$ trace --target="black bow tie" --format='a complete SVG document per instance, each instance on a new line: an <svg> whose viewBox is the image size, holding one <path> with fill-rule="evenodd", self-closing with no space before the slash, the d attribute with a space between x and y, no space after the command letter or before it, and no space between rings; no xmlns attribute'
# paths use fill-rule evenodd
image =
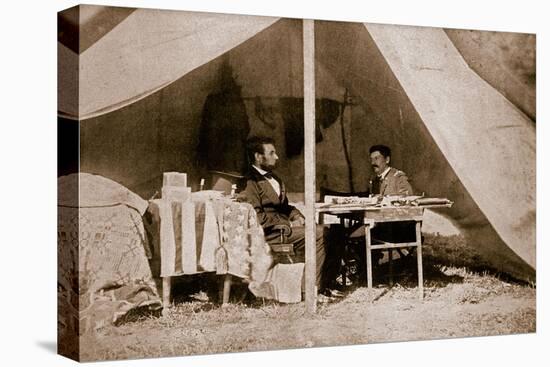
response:
<svg viewBox="0 0 550 367"><path fill-rule="evenodd" d="M273 177L273 176L272 172L268 172L263 175L266 179L272 179Z"/></svg>

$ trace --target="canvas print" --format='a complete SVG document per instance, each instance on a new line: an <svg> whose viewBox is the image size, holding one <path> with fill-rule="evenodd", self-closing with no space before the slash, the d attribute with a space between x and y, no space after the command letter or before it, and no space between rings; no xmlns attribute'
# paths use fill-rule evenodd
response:
<svg viewBox="0 0 550 367"><path fill-rule="evenodd" d="M78 361L93 361L300 348L536 332L536 167L536 35L528 34L381 24L82 5L58 13L58 353Z"/></svg>

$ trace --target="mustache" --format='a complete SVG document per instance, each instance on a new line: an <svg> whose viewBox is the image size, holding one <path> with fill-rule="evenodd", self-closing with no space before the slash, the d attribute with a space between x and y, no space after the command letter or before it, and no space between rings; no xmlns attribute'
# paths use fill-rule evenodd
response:
<svg viewBox="0 0 550 367"><path fill-rule="evenodd" d="M375 168L375 167L378 168L380 167L376 164L373 164L372 167Z"/></svg>

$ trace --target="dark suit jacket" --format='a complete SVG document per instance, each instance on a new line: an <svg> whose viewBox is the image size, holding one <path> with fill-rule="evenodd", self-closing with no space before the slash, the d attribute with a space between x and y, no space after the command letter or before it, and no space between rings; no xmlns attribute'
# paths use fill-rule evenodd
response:
<svg viewBox="0 0 550 367"><path fill-rule="evenodd" d="M283 225L290 226L290 221L297 219L298 216L303 216L298 209L288 203L285 186L281 179L273 173L273 177L279 182L282 193L278 196L269 181L264 177L254 168L250 167L245 177L246 182L243 183L244 189L239 195L253 206L257 214L258 221L262 226L267 237L274 233L273 225Z"/></svg>

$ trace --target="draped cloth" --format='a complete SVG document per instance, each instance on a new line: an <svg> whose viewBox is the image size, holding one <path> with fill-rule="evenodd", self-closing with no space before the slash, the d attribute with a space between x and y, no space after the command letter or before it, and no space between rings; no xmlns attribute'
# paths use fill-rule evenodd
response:
<svg viewBox="0 0 550 367"><path fill-rule="evenodd" d="M159 10L153 9L136 9L102 37L78 54L58 41L58 57L66 72L60 74L60 103L60 115L77 120L85 120L117 110L136 102L162 89L202 66L236 47L278 21L279 18L259 16ZM94 30L88 29L85 24L80 28L81 38L85 40ZM74 86L76 80L79 89L74 93L68 93L67 89ZM77 93L78 99L70 98ZM104 29L108 29L106 24L102 24ZM92 6L84 6L88 9Z"/></svg>
<svg viewBox="0 0 550 367"><path fill-rule="evenodd" d="M304 273L305 263L301 262L300 263L286 264L278 263L269 271L267 281L263 283L255 285L252 288L255 295L270 299L274 299L283 303L299 303L302 299L302 294L304 278Z"/></svg>
<svg viewBox="0 0 550 367"><path fill-rule="evenodd" d="M263 230L257 221L255 212L250 204L235 202L225 198L218 199L198 199L186 202L169 201L162 199L151 200L148 211L151 215L153 223L153 232L155 252L159 254L161 266L160 275L166 277L214 271L218 274L229 274L248 280L252 292L266 281L273 261L269 247L265 241Z"/></svg>
<svg viewBox="0 0 550 367"><path fill-rule="evenodd" d="M119 322L131 311L138 309L156 310L162 306L148 262L147 253L148 246L141 214L135 207L143 207L142 199L117 183L100 176L81 174L75 174L59 178L59 187L67 190L60 190L58 209L58 279L59 321L60 335L81 335L90 331L94 331L105 325ZM68 197L75 193L69 182L91 189L80 194L86 207L71 206ZM93 195L97 198L95 207Z"/></svg>

